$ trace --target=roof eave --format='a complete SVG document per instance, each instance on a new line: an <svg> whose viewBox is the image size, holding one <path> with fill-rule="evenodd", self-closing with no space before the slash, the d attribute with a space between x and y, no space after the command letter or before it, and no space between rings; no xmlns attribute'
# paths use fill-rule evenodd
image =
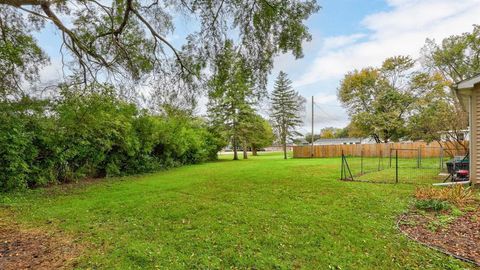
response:
<svg viewBox="0 0 480 270"><path fill-rule="evenodd" d="M462 91L463 90L469 90L474 88L476 84L479 84L480 82L480 75L477 75L473 77L462 81L457 83L454 87L458 90Z"/></svg>

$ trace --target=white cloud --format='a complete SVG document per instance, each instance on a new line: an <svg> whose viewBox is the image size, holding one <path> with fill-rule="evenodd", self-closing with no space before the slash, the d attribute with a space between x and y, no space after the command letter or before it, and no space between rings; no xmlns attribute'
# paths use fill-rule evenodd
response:
<svg viewBox="0 0 480 270"><path fill-rule="evenodd" d="M328 105L334 103L336 104L337 100L337 98L336 94L318 94L314 96L314 102L317 104L326 104Z"/></svg>
<svg viewBox="0 0 480 270"><path fill-rule="evenodd" d="M348 45L351 45L355 43L366 36L366 34L357 33L357 34L338 36L331 37L325 39L322 50L324 51L328 51L334 49L338 49L344 47Z"/></svg>
<svg viewBox="0 0 480 270"><path fill-rule="evenodd" d="M62 64L61 59L55 58L51 60L49 65L47 65L41 69L40 70L39 74L40 78L40 82L44 84L45 83L57 82L63 79L63 77Z"/></svg>
<svg viewBox="0 0 480 270"><path fill-rule="evenodd" d="M365 33L358 33L347 36L330 37L324 40L324 44L313 63L301 77L294 82L295 86L300 87L325 80L338 79L350 70L379 65L385 58L396 55L410 55L415 58L419 56L420 50L424 44L426 38L432 38L439 40L454 34L459 34L472 30L472 25L480 23L480 0L465 0L461 1L443 0L388 0L388 4L392 7L389 11L372 14L364 18L362 24L366 29Z"/></svg>

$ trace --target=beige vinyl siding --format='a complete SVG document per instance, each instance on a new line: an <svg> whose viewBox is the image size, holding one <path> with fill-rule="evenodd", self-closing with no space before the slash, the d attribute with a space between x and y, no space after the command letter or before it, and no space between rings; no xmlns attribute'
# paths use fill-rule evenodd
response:
<svg viewBox="0 0 480 270"><path fill-rule="evenodd" d="M470 155L472 159L471 164L472 168L470 169L471 179L473 183L479 183L480 169L480 109L480 87L478 84L473 91L472 101L472 105L471 124L472 125L471 130L472 134L471 135L473 141L469 143L473 146L470 148L472 153Z"/></svg>

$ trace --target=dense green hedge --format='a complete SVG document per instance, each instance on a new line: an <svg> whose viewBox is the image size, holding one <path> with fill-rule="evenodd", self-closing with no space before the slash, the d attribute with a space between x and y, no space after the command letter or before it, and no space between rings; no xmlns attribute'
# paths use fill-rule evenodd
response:
<svg viewBox="0 0 480 270"><path fill-rule="evenodd" d="M0 190L4 191L42 186L57 183L69 182L88 177L105 177L147 172L214 159L218 151L224 145L218 136L210 131L203 120L179 112L165 116L153 115L115 97L112 92L106 91L101 93L79 94L65 92L58 100L39 101L26 98L16 102L1 102L0 107Z"/></svg>

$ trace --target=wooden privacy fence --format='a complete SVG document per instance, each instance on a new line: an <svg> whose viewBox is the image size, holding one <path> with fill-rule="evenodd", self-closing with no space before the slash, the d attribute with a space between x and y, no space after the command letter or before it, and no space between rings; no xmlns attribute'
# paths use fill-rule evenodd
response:
<svg viewBox="0 0 480 270"><path fill-rule="evenodd" d="M390 143L368 144L328 145L314 145L312 150L312 145L304 146L293 146L293 154L294 158L305 158L314 157L318 158L335 157L342 157L342 152L346 155L360 156L369 157L390 156L392 150L398 150L398 157L405 158L415 158L419 157L423 158L434 157L452 156L465 155L466 153L462 146L458 144L434 143L428 144L424 142L414 142L410 143ZM463 143L468 146L467 142Z"/></svg>

